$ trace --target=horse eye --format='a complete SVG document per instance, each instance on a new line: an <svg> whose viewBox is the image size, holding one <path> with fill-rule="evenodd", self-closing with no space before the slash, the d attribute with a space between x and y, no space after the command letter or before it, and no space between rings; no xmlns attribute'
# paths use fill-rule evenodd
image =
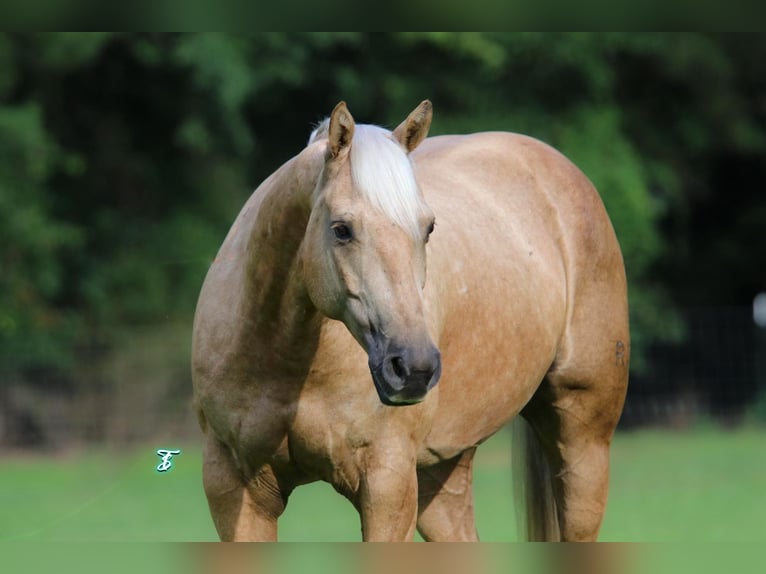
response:
<svg viewBox="0 0 766 574"><path fill-rule="evenodd" d="M427 242L430 237L430 236L433 232L435 227L435 222L432 221L427 228L426 240Z"/></svg>
<svg viewBox="0 0 766 574"><path fill-rule="evenodd" d="M334 233L337 240L343 242L349 242L352 238L352 233L350 227L345 224L341 223L335 223L332 227Z"/></svg>

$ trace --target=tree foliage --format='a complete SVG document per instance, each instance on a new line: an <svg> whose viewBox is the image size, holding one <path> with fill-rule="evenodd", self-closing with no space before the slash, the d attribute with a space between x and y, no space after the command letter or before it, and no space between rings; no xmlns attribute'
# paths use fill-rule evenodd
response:
<svg viewBox="0 0 766 574"><path fill-rule="evenodd" d="M685 303L743 302L765 286L764 267L752 263L766 254L761 236L766 207L762 189L766 143L766 81L761 71L766 42L762 36L598 34L403 33L399 34L324 33L216 34L8 34L0 36L0 360L4 373L33 373L42 368L65 374L94 340L108 344L117 327L190 317L206 268L245 197L261 180L302 147L312 125L344 98L358 120L393 126L424 97L435 103L434 133L506 130L530 134L559 148L584 170L602 194L623 247L629 277L633 333L638 359L646 341L679 337L683 327L672 311ZM726 269L730 282L715 282L718 269Z"/></svg>

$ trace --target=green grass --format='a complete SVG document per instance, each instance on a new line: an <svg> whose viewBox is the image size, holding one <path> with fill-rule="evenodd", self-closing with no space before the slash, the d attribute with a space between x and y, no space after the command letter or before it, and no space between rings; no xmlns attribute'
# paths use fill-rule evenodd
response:
<svg viewBox="0 0 766 574"><path fill-rule="evenodd" d="M174 469L164 475L153 471L159 460L151 446L127 454L105 451L51 458L37 457L5 457L0 464L0 541L204 541L216 539L201 487L199 450L191 445L180 445L184 453L175 459ZM713 429L683 432L645 431L617 435L613 448L610 499L601 535L601 540L697 542L716 541L766 541L763 523L766 512L766 434L755 428L724 432ZM360 538L358 518L352 507L326 484L318 483L297 489L280 524L280 539L290 541L354 541ZM484 541L516 540L510 477L510 436L503 431L480 448L476 463L475 493L479 531Z"/></svg>

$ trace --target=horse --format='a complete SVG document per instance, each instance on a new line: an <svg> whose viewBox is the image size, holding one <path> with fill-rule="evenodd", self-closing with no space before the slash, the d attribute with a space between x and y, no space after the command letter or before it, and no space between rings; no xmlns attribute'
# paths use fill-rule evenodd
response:
<svg viewBox="0 0 766 574"><path fill-rule="evenodd" d="M626 275L620 247L600 196L586 176L559 152L532 137L502 132L428 137L433 105L426 99L394 130L356 123L344 101L312 132L307 146L273 173L253 193L234 222L206 276L195 313L192 349L194 405L204 437L202 481L212 518L221 541L276 541L278 519L295 487L322 479L357 508L363 541L410 541L417 530L426 541L478 541L473 508L472 463L477 447L514 418L527 429L510 455L524 473L522 509L529 540L591 541L597 539L607 500L610 443L623 406L628 382L629 342Z"/></svg>

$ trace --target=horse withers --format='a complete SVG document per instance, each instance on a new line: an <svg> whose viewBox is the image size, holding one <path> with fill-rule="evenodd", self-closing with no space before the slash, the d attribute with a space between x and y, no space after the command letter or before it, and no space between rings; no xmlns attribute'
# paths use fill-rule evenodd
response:
<svg viewBox="0 0 766 574"><path fill-rule="evenodd" d="M363 540L412 540L416 528L426 540L477 540L472 493L472 462L477 446L518 414L529 424L522 447L513 449L514 458L528 462L525 492L528 538L535 540L595 540L606 505L610 442L624 402L628 376L629 343L626 281L620 248L601 200L590 181L557 151L529 137L500 132L426 138L432 115L431 103L425 100L392 132L373 125L356 125L344 102L312 134L308 146L266 179L250 197L230 230L204 282L194 320L193 375L196 408L205 438L203 484L213 519L221 540L277 540L277 522L294 487L317 480L328 481L359 510Z"/></svg>

